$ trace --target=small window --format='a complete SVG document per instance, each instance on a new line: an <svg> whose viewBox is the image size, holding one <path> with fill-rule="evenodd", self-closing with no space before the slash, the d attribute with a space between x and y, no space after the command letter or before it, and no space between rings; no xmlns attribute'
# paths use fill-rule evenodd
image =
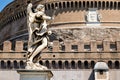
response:
<svg viewBox="0 0 120 80"><path fill-rule="evenodd" d="M60 1L59 6L59 8L62 8L62 5Z"/></svg>
<svg viewBox="0 0 120 80"><path fill-rule="evenodd" d="M91 8L93 8L93 4L94 5L92 0L91 3Z"/></svg>
<svg viewBox="0 0 120 80"><path fill-rule="evenodd" d="M54 61L52 61L52 65L53 69L56 69L56 62Z"/></svg>
<svg viewBox="0 0 120 80"><path fill-rule="evenodd" d="M64 63L66 69L69 69L70 67L69 63L70 62L66 61Z"/></svg>
<svg viewBox="0 0 120 80"><path fill-rule="evenodd" d="M102 5L102 9L106 8L105 7L105 2L103 0Z"/></svg>
<svg viewBox="0 0 120 80"><path fill-rule="evenodd" d="M71 4L71 8L75 7L72 5L74 5L72 1Z"/></svg>
<svg viewBox="0 0 120 80"><path fill-rule="evenodd" d="M75 2L75 6L77 9L78 5L78 4L79 3Z"/></svg>
<svg viewBox="0 0 120 80"><path fill-rule="evenodd" d="M53 10L54 8L54 4L52 2L51 7Z"/></svg>
<svg viewBox="0 0 120 80"><path fill-rule="evenodd" d="M106 8L109 8L109 2L107 0L106 4Z"/></svg>
<svg viewBox="0 0 120 80"><path fill-rule="evenodd" d="M82 62L80 61L78 61L78 68L81 69L82 69Z"/></svg>
<svg viewBox="0 0 120 80"><path fill-rule="evenodd" d="M48 46L48 50L51 51L53 50L53 47L52 46Z"/></svg>
<svg viewBox="0 0 120 80"><path fill-rule="evenodd" d="M86 7L85 2L84 0L83 2L83 8L85 8Z"/></svg>
<svg viewBox="0 0 120 80"><path fill-rule="evenodd" d="M89 1L87 1L87 2L87 6L89 9L90 5Z"/></svg>
<svg viewBox="0 0 120 80"><path fill-rule="evenodd" d="M58 3L55 3L55 7L58 7Z"/></svg>
<svg viewBox="0 0 120 80"><path fill-rule="evenodd" d="M77 51L78 50L78 46L76 45L72 45L72 50Z"/></svg>
<svg viewBox="0 0 120 80"><path fill-rule="evenodd" d="M90 45L84 45L84 50L86 51L90 51Z"/></svg>
<svg viewBox="0 0 120 80"><path fill-rule="evenodd" d="M101 8L101 2L99 0L98 4L98 8Z"/></svg>
<svg viewBox="0 0 120 80"><path fill-rule="evenodd" d="M110 44L110 50L112 51L116 51L116 45L114 44Z"/></svg>
<svg viewBox="0 0 120 80"><path fill-rule="evenodd" d="M82 6L81 0L79 3L79 8L83 7Z"/></svg>
<svg viewBox="0 0 120 80"><path fill-rule="evenodd" d="M43 60L42 62L40 59L39 64L43 65Z"/></svg>
<svg viewBox="0 0 120 80"><path fill-rule="evenodd" d="M84 68L86 69L90 68L89 67L88 61L85 61L84 64Z"/></svg>
<svg viewBox="0 0 120 80"><path fill-rule="evenodd" d="M63 4L63 8L66 8L66 5L64 1Z"/></svg>
<svg viewBox="0 0 120 80"><path fill-rule="evenodd" d="M113 7L113 2L111 0L110 5L110 9L114 8Z"/></svg>
<svg viewBox="0 0 120 80"><path fill-rule="evenodd" d="M73 69L77 68L76 67L75 61L72 61L71 64L71 68Z"/></svg>
<svg viewBox="0 0 120 80"><path fill-rule="evenodd" d="M26 41L24 44L23 50L27 50L28 48L28 43Z"/></svg>
<svg viewBox="0 0 120 80"><path fill-rule="evenodd" d="M102 51L103 49L103 45L97 45L97 51Z"/></svg>
<svg viewBox="0 0 120 80"><path fill-rule="evenodd" d="M99 71L100 75L103 75L103 70L101 70Z"/></svg>
<svg viewBox="0 0 120 80"><path fill-rule="evenodd" d="M65 45L61 45L60 48L62 51L65 51Z"/></svg>
<svg viewBox="0 0 120 80"><path fill-rule="evenodd" d="M67 3L67 8L69 8L70 7L70 3L68 1Z"/></svg>
<svg viewBox="0 0 120 80"><path fill-rule="evenodd" d="M97 1L95 1L94 7L97 8Z"/></svg>
<svg viewBox="0 0 120 80"><path fill-rule="evenodd" d="M58 61L58 65L59 69L62 69L63 68L62 61Z"/></svg>

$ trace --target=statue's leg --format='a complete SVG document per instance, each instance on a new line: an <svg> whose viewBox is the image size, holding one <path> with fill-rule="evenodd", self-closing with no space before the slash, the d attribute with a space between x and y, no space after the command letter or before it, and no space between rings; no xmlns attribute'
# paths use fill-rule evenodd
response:
<svg viewBox="0 0 120 80"><path fill-rule="evenodd" d="M41 52L47 45L47 38L45 36L42 41L42 44L39 46L38 46L29 59L31 61L32 60L33 62L33 58L38 54L40 53L38 52Z"/></svg>

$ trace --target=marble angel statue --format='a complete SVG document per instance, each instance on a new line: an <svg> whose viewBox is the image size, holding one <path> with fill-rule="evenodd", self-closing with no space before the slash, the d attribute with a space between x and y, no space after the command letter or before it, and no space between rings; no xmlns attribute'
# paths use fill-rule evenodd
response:
<svg viewBox="0 0 120 80"><path fill-rule="evenodd" d="M34 60L37 55L37 57L41 56L39 55L43 49L47 47L48 41L48 40L47 36L51 34L51 31L48 31L47 24L47 20L52 20L53 18L49 16L46 16L45 12L45 8L44 5L40 4L36 7L37 8L33 10L32 7L33 7L32 3L29 3L27 9L27 23L29 36L28 45L28 52L27 56L28 56L27 60L27 64L26 69L40 69L42 70L47 69L46 67L39 64L37 59L35 62Z"/></svg>

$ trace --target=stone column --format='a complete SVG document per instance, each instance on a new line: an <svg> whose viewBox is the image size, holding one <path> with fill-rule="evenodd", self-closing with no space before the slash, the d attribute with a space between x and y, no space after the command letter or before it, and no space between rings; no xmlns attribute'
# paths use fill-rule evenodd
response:
<svg viewBox="0 0 120 80"><path fill-rule="evenodd" d="M20 75L20 80L50 80L50 79L53 75L51 71L49 70L17 70L17 71Z"/></svg>

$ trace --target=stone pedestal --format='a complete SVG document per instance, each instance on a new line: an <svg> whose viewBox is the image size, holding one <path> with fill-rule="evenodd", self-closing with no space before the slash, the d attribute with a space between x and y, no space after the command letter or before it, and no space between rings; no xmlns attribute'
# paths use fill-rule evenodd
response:
<svg viewBox="0 0 120 80"><path fill-rule="evenodd" d="M20 75L20 80L50 80L50 79L53 75L51 71L49 70L17 70L17 71Z"/></svg>

